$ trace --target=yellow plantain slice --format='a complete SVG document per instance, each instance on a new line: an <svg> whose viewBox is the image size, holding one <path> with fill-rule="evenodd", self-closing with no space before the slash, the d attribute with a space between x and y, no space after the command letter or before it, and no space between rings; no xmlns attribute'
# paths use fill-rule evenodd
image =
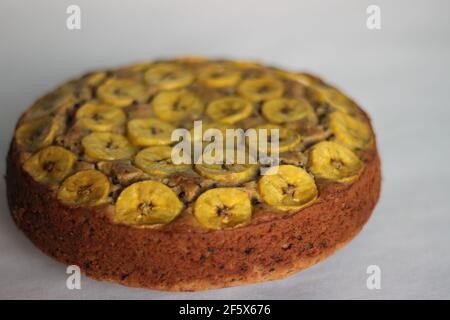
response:
<svg viewBox="0 0 450 320"><path fill-rule="evenodd" d="M49 146L41 150L29 158L27 160L24 165L24 169L37 181L43 183L56 183L60 182L71 172L76 160L76 155L62 147L56 146Z"/></svg>
<svg viewBox="0 0 450 320"><path fill-rule="evenodd" d="M312 147L309 153L308 165L315 177L340 182L350 182L356 178L357 178L363 166L363 164L356 154L350 149L335 142L329 141L322 141Z"/></svg>
<svg viewBox="0 0 450 320"><path fill-rule="evenodd" d="M126 114L122 109L99 104L92 102L87 102L79 108L76 114L76 118L83 127L95 131L109 131L121 126L126 122Z"/></svg>
<svg viewBox="0 0 450 320"><path fill-rule="evenodd" d="M141 181L133 184L122 191L117 200L113 220L118 223L136 226L148 226L162 224L166 224L170 222L178 216L182 209L183 205L174 192L168 187L160 182L152 181Z"/></svg>
<svg viewBox="0 0 450 320"><path fill-rule="evenodd" d="M251 180L257 175L259 168L255 161L251 161L250 155L246 152L244 155L243 163L239 163L237 148L234 153L234 157L230 162L232 163L227 164L227 151L224 146L223 155L224 162L223 160L221 164L210 164L204 163L195 165L195 170L204 177L210 179L220 182L227 185L236 185ZM203 158L207 158L207 154L205 154Z"/></svg>
<svg viewBox="0 0 450 320"><path fill-rule="evenodd" d="M76 206L94 206L102 204L108 201L108 197L110 192L110 183L107 177L102 173L96 170L85 170L76 173L65 180L59 190L58 195L58 199L65 204Z"/></svg>
<svg viewBox="0 0 450 320"><path fill-rule="evenodd" d="M213 101L209 103L206 110L206 114L214 121L221 122L227 124L233 124L248 117L252 114L253 110L252 103L244 99L237 97L225 97Z"/></svg>
<svg viewBox="0 0 450 320"><path fill-rule="evenodd" d="M206 228L211 229L219 229L230 228L245 224L250 221L252 213L252 208L250 199L247 193L237 188L215 188L207 191L200 195L195 203L194 212L195 217L200 224Z"/></svg>
<svg viewBox="0 0 450 320"><path fill-rule="evenodd" d="M202 131L200 136L200 131L196 132L194 132L194 128L193 127L190 131L190 139L193 141L204 141L205 143L209 143L209 141L205 140L204 137L205 133L210 129L214 129L219 131L221 133L222 137L223 144L225 145L226 141L226 130L228 129L232 130L237 129L232 125L226 124L219 122L205 122L207 123L202 123Z"/></svg>
<svg viewBox="0 0 450 320"><path fill-rule="evenodd" d="M193 93L186 91L163 91L154 98L152 102L152 107L155 114L161 120L169 122L178 122L186 120L194 120L199 118L203 111L204 105L198 96Z"/></svg>
<svg viewBox="0 0 450 320"><path fill-rule="evenodd" d="M111 106L120 107L125 107L130 105L136 101L142 102L148 94L146 88L141 82L134 79L128 79L110 78L97 89L97 95L103 103Z"/></svg>
<svg viewBox="0 0 450 320"><path fill-rule="evenodd" d="M241 75L239 71L232 68L224 64L213 64L203 68L199 72L198 77L199 81L205 84L206 86L214 88L230 87L235 85L239 82Z"/></svg>
<svg viewBox="0 0 450 320"><path fill-rule="evenodd" d="M17 128L16 135L15 135L17 144L21 147L29 151L34 151L46 146L52 144L57 133L60 128L60 123L54 118L45 116L43 117L25 122Z"/></svg>
<svg viewBox="0 0 450 320"><path fill-rule="evenodd" d="M284 87L282 82L274 78L266 77L261 77L242 81L237 90L240 95L245 98L255 102L260 101L277 98L281 97L284 91Z"/></svg>
<svg viewBox="0 0 450 320"><path fill-rule="evenodd" d="M179 89L185 87L191 83L194 79L193 74L188 70L184 69L179 66L175 64L166 63L162 63L154 66L148 69L144 76L145 80L148 84L153 85L163 90L172 90Z"/></svg>
<svg viewBox="0 0 450 320"><path fill-rule="evenodd" d="M84 149L85 154L90 157L97 160L113 160L130 159L134 153L135 149L130 143L127 138L119 134L112 133L108 132L95 132L88 135L82 139L82 145Z"/></svg>
<svg viewBox="0 0 450 320"><path fill-rule="evenodd" d="M40 118L47 116L48 117L54 116L55 114L59 113L59 111L71 106L75 103L75 99L73 95L69 93L65 93L61 90L48 94L36 101L32 106L25 114L25 119L28 121Z"/></svg>
<svg viewBox="0 0 450 320"><path fill-rule="evenodd" d="M314 86L313 89L314 95L318 100L326 103L331 106L332 109L340 111L347 113L354 114L357 110L356 104L345 95L337 90L331 87L319 86Z"/></svg>
<svg viewBox="0 0 450 320"><path fill-rule="evenodd" d="M372 136L370 128L368 124L346 113L338 111L330 113L328 120L329 126L335 137L337 141L346 146L353 149L361 149L368 145L371 140Z"/></svg>
<svg viewBox="0 0 450 320"><path fill-rule="evenodd" d="M260 180L258 184L258 189L260 194L264 201L270 205L275 207L280 210L285 211L296 211L312 204L318 198L318 193L314 178L303 169L292 165L284 165L270 168Z"/></svg>
<svg viewBox="0 0 450 320"><path fill-rule="evenodd" d="M257 143L258 150L262 150L267 152L269 154L275 150L274 147L275 145L272 140L271 129L279 129L278 153L286 152L290 151L298 147L302 140L299 134L293 130L285 128L270 124L266 124L264 125L260 125L256 127L257 139L258 145ZM261 142L260 137L261 131L262 129L266 130L266 147L264 148Z"/></svg>
<svg viewBox="0 0 450 320"><path fill-rule="evenodd" d="M264 67L260 64L252 61L246 60L234 60L227 63L229 63L233 66L237 68L242 70L255 69L260 69Z"/></svg>
<svg viewBox="0 0 450 320"><path fill-rule="evenodd" d="M175 127L167 123L161 121L157 119L149 118L143 118L141 119L133 119L128 122L128 136L132 143L137 146L165 145L168 145L172 143L171 138L172 133L175 129Z"/></svg>
<svg viewBox="0 0 450 320"><path fill-rule="evenodd" d="M307 74L301 73L289 72L281 70L276 70L276 74L283 78L298 82L307 87L317 85L319 84L317 79Z"/></svg>
<svg viewBox="0 0 450 320"><path fill-rule="evenodd" d="M305 99L295 99L279 98L277 99L273 99L265 102L261 110L262 114L269 122L277 124L281 124L300 120L305 119L309 119L313 122L316 116L313 109L309 102Z"/></svg>
<svg viewBox="0 0 450 320"><path fill-rule="evenodd" d="M192 167L188 164L176 164L172 163L171 156L172 148L169 146L153 146L144 149L138 153L135 157L134 162L140 169L149 174L159 176L168 176L175 173L185 171Z"/></svg>
<svg viewBox="0 0 450 320"><path fill-rule="evenodd" d="M99 71L90 74L83 79L84 83L89 86L95 86L102 82L107 76L107 73L104 71Z"/></svg>

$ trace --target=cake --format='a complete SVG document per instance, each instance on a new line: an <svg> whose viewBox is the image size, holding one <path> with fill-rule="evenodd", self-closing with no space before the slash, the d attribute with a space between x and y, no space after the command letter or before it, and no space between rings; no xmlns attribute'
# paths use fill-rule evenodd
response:
<svg viewBox="0 0 450 320"><path fill-rule="evenodd" d="M374 133L368 115L347 95L313 75L241 60L210 60L199 57L184 57L176 59L146 62L113 69L96 71L67 82L34 102L18 120L7 159L7 193L10 210L16 225L42 251L62 263L79 266L84 274L95 279L112 281L128 286L170 291L193 291L239 285L282 278L311 266L332 254L354 237L368 220L379 198L381 181L380 162ZM250 147L250 135L245 135L241 145L248 147L240 163L232 153L231 161L207 162L236 149L226 143L205 151L223 134L231 142L227 132L256 133L257 144ZM173 150L182 143L201 153L186 152L176 161ZM274 156L267 162L249 160L263 153ZM180 129L187 139L174 139L173 133ZM265 136L262 132L276 132L275 136Z"/></svg>

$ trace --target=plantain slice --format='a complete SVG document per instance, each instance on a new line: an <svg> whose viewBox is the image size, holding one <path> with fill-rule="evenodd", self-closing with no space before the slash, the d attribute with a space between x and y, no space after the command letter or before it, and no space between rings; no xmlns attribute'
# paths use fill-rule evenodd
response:
<svg viewBox="0 0 450 320"><path fill-rule="evenodd" d="M371 140L372 136L370 128L367 123L360 120L355 117L343 112L339 111L335 111L328 116L328 120L329 126L335 137L336 141L350 148L355 149L362 149L368 145Z"/></svg>
<svg viewBox="0 0 450 320"><path fill-rule="evenodd" d="M171 90L180 89L190 84L194 79L194 75L189 70L181 68L181 67L175 64L167 63L162 63L151 67L147 70L144 76L145 80L148 84L153 85L163 90Z"/></svg>
<svg viewBox="0 0 450 320"><path fill-rule="evenodd" d="M38 119L44 117L50 117L54 116L67 108L71 106L76 102L74 96L69 93L65 93L61 90L57 90L57 91L46 95L36 101L26 113L24 118L28 121Z"/></svg>
<svg viewBox="0 0 450 320"><path fill-rule="evenodd" d="M175 173L180 172L186 171L192 166L188 164L174 164L171 159L171 155L172 149L170 146L153 146L144 149L138 153L135 157L134 162L138 168L149 174L163 177L171 175Z"/></svg>
<svg viewBox="0 0 450 320"><path fill-rule="evenodd" d="M205 192L199 196L195 203L194 212L195 217L200 224L206 228L211 229L219 229L230 228L245 224L251 220L252 210L251 202L249 196L246 192L236 188L216 188Z"/></svg>
<svg viewBox="0 0 450 320"><path fill-rule="evenodd" d="M245 98L256 102L265 100L278 98L281 97L284 91L284 87L282 82L274 78L268 77L261 77L259 78L250 79L242 81L237 90L240 95Z"/></svg>
<svg viewBox="0 0 450 320"><path fill-rule="evenodd" d="M313 96L320 101L326 103L334 110L341 111L346 113L353 114L357 112L357 108L355 103L352 100L342 93L334 88L330 87L322 86L314 86L312 88L313 92Z"/></svg>
<svg viewBox="0 0 450 320"><path fill-rule="evenodd" d="M271 123L280 124L297 121L304 119L307 119L311 121L315 120L316 116L312 107L310 103L305 99L297 99L279 98L277 99L273 99L265 102L261 110L263 116Z"/></svg>
<svg viewBox="0 0 450 320"><path fill-rule="evenodd" d="M108 132L95 132L88 135L82 139L82 145L84 149L85 154L90 157L97 160L113 160L130 159L134 153L135 149L130 143L127 138L119 134L112 133Z"/></svg>
<svg viewBox="0 0 450 320"><path fill-rule="evenodd" d="M107 72L103 71L99 71L90 74L85 77L84 78L83 80L85 84L92 87L92 86L96 86L100 84L103 80L105 80L107 76Z"/></svg>
<svg viewBox="0 0 450 320"><path fill-rule="evenodd" d="M205 122L207 123L202 123L202 128L201 132L199 131L195 131L195 127L190 130L190 140L193 141L201 141L207 143L211 140L207 139L205 141L206 133L209 135L210 132L206 132L210 129L217 130L220 132L222 139L223 144L225 145L226 143L227 131L225 130L229 129L232 130L237 129L232 125L219 122Z"/></svg>
<svg viewBox="0 0 450 320"><path fill-rule="evenodd" d="M108 201L108 197L111 189L109 180L104 174L96 170L85 170L76 173L65 180L60 188L58 192L58 199L65 204L76 206L94 206L102 204Z"/></svg>
<svg viewBox="0 0 450 320"><path fill-rule="evenodd" d="M207 164L214 162L212 161L207 162L208 154L204 152L204 162L200 164L195 165L195 170L202 176L209 179L220 182L226 185L237 185L252 179L258 174L259 167L256 163L245 150L242 150L243 154L243 159L240 160L237 149L232 152L224 147L222 161L219 163ZM211 156L214 157L215 153L212 152Z"/></svg>
<svg viewBox="0 0 450 320"><path fill-rule="evenodd" d="M128 136L132 143L137 146L165 145L168 145L172 143L171 138L172 133L175 129L175 127L169 124L164 122L157 119L149 118L143 118L141 119L133 119L128 122Z"/></svg>
<svg viewBox="0 0 450 320"><path fill-rule="evenodd" d="M221 143L222 148L226 148L227 144L227 129L233 130L237 129L233 125L216 122L208 122L202 124L202 131L196 130L192 128L188 137L188 139L192 144L191 154L194 156L193 163L196 163L198 158L201 154L196 154L195 147L196 149L196 145L200 145L202 151L204 152L208 147L214 154L214 150L211 150L211 145L213 144L218 147ZM237 137L230 135L230 143L233 142L233 147L234 147L243 140L239 137Z"/></svg>
<svg viewBox="0 0 450 320"><path fill-rule="evenodd" d="M61 126L57 119L47 116L45 116L40 118L32 120L27 121L22 124L17 128L15 138L16 136L16 141L19 146L20 147L28 151L35 151L39 149L50 145L54 141L55 137Z"/></svg>
<svg viewBox="0 0 450 320"><path fill-rule="evenodd" d="M137 74L143 72L145 72L149 68L153 66L154 66L154 62L149 61L145 61L143 62L130 64L125 66L121 68L116 70L116 71L120 72L124 72L126 74L130 73L131 74Z"/></svg>
<svg viewBox="0 0 450 320"><path fill-rule="evenodd" d="M148 92L142 82L135 79L119 78L110 78L101 85L97 90L97 95L103 103L111 106L120 107L125 107L130 105L137 101L142 102L147 98Z"/></svg>
<svg viewBox="0 0 450 320"><path fill-rule="evenodd" d="M354 152L350 149L335 142L329 141L322 141L312 147L309 153L308 165L312 173L318 178L340 182L350 182L357 178L363 166L362 162Z"/></svg>
<svg viewBox="0 0 450 320"><path fill-rule="evenodd" d="M87 102L78 109L76 113L76 119L78 120L82 127L95 131L110 131L123 125L126 121L126 114L122 109L99 104L94 102Z"/></svg>
<svg viewBox="0 0 450 320"><path fill-rule="evenodd" d="M228 65L224 64L212 64L208 66L203 68L199 72L198 77L199 81L205 84L206 86L214 88L230 87L236 85L239 81L241 77L241 73L237 70Z"/></svg>
<svg viewBox="0 0 450 320"><path fill-rule="evenodd" d="M154 98L152 102L152 107L155 114L158 118L164 121L177 123L181 121L198 119L202 114L204 106L200 98L194 93L186 91L163 91Z"/></svg>
<svg viewBox="0 0 450 320"><path fill-rule="evenodd" d="M60 183L72 170L76 160L76 155L62 147L56 146L49 146L41 150L27 159L24 165L24 169L37 181L43 183Z"/></svg>
<svg viewBox="0 0 450 320"><path fill-rule="evenodd" d="M174 192L168 187L160 182L152 181L141 181L133 184L122 191L117 200L113 220L118 223L136 226L146 226L166 224L170 222L178 216L182 209L183 205Z"/></svg>
<svg viewBox="0 0 450 320"><path fill-rule="evenodd" d="M214 121L221 122L227 124L233 124L248 117L252 114L253 110L252 103L244 99L237 97L225 97L213 101L209 103L206 110L206 114Z"/></svg>
<svg viewBox="0 0 450 320"><path fill-rule="evenodd" d="M270 205L275 207L280 210L285 211L296 211L312 204L318 198L318 193L314 178L303 169L292 165L280 165L282 166L271 167L261 179L258 184L258 190L263 200Z"/></svg>
<svg viewBox="0 0 450 320"><path fill-rule="evenodd" d="M317 79L310 75L303 73L290 72L281 70L276 70L276 74L281 77L285 79L291 80L299 83L307 87L319 85L319 81Z"/></svg>
<svg viewBox="0 0 450 320"><path fill-rule="evenodd" d="M234 61L229 61L230 64L238 69L242 70L257 69L262 69L263 67L260 63L252 62L254 61L244 60L232 60Z"/></svg>
<svg viewBox="0 0 450 320"><path fill-rule="evenodd" d="M256 127L256 132L257 136L256 139L257 147L258 151L265 151L269 156L273 151L278 151L279 153L291 151L297 148L300 144L302 140L300 135L296 131L289 129L270 124L264 124ZM275 148L276 144L273 140L272 130L277 128L278 132L278 145L276 150ZM264 129L265 133L262 132Z"/></svg>

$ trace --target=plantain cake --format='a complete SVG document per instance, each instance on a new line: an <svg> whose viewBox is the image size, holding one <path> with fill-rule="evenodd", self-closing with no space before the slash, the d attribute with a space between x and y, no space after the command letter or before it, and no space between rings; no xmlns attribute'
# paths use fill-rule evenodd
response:
<svg viewBox="0 0 450 320"><path fill-rule="evenodd" d="M141 63L114 69L96 71L65 83L36 101L19 119L7 158L7 193L10 210L15 223L35 245L48 255L66 264L78 265L86 275L95 279L111 281L134 287L173 291L191 291L225 287L282 278L312 265L330 255L349 241L359 232L370 216L379 197L381 181L380 164L374 133L368 115L350 98L334 87L311 75L240 60L210 60L199 57L182 58ZM201 121L203 128L224 132L230 129L254 130L278 129L278 143L268 139L256 147L277 155L277 163L204 163L187 152L192 162L177 163L173 160L174 140L172 134L176 128L191 133L195 132L195 121ZM193 133L188 143L199 145L203 152L209 140Z"/></svg>

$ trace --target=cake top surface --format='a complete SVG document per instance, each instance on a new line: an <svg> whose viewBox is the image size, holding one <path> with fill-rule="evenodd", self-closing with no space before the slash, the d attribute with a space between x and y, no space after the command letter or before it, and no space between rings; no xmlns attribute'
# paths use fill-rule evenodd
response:
<svg viewBox="0 0 450 320"><path fill-rule="evenodd" d="M277 216L297 213L317 201L330 185L343 187L358 178L374 145L374 137L367 116L351 99L335 88L308 74L288 71L247 61L211 60L195 57L142 63L115 69L96 71L65 83L36 101L22 116L17 126L14 140L24 170L38 183L47 186L59 201L70 207L105 208L112 222L137 227L164 228L189 225L202 230L230 229Z"/></svg>

